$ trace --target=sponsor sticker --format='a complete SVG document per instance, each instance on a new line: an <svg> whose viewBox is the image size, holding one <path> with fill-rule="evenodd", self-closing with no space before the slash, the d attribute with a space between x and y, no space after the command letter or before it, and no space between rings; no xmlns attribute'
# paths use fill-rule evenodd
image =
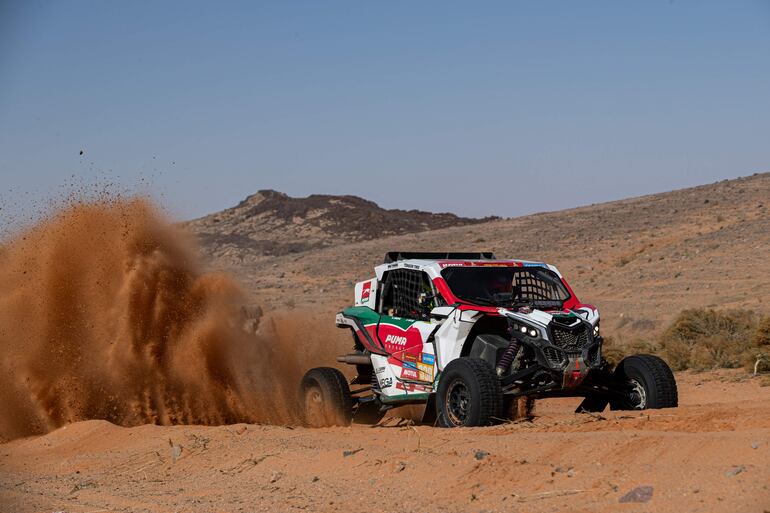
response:
<svg viewBox="0 0 770 513"><path fill-rule="evenodd" d="M392 386L393 382L393 378L391 377L386 377L381 380L381 388L388 388Z"/></svg>
<svg viewBox="0 0 770 513"><path fill-rule="evenodd" d="M433 365L429 365L422 363L417 363L417 367L419 371L420 378L419 379L423 381L433 381L433 369L434 369Z"/></svg>
<svg viewBox="0 0 770 513"><path fill-rule="evenodd" d="M421 362L430 365L434 365L435 363L435 355L428 353L421 353Z"/></svg>
<svg viewBox="0 0 770 513"><path fill-rule="evenodd" d="M407 342L407 336L401 336L390 334L386 336L385 343L395 345L405 346Z"/></svg>
<svg viewBox="0 0 770 513"><path fill-rule="evenodd" d="M408 392L416 391L425 392L432 392L432 387L428 386L411 383L405 383L397 382L395 386L397 389L404 390Z"/></svg>
<svg viewBox="0 0 770 513"><path fill-rule="evenodd" d="M471 261L448 261L446 262L440 262L439 264L441 268L452 267L521 267L523 263L516 261L491 261L487 262Z"/></svg>
<svg viewBox="0 0 770 513"><path fill-rule="evenodd" d="M404 361L403 360L402 365L404 368L417 369L420 364L413 362L408 361Z"/></svg>
<svg viewBox="0 0 770 513"><path fill-rule="evenodd" d="M371 287L372 283L373 282L370 281L363 283L361 297L361 302L365 302L369 300L371 293Z"/></svg>
<svg viewBox="0 0 770 513"><path fill-rule="evenodd" d="M418 360L417 356L411 353L406 353L405 351L402 355L402 360L405 361L413 362L417 362Z"/></svg>
<svg viewBox="0 0 770 513"><path fill-rule="evenodd" d="M419 374L417 370L404 367L402 370L401 374L401 378L407 379L416 380L419 378Z"/></svg>

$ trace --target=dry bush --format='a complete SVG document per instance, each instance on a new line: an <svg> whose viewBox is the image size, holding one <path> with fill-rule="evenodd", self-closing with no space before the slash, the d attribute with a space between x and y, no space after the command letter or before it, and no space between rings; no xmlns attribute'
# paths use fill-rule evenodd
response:
<svg viewBox="0 0 770 513"><path fill-rule="evenodd" d="M742 366L751 371L770 372L770 316L762 316L750 310L734 310L688 309L682 311L654 343L637 337L632 338L615 333L611 336L605 336L602 351L604 356L614 367L626 356L643 353L660 354L674 370L706 370L718 368L736 368Z"/></svg>
<svg viewBox="0 0 770 513"><path fill-rule="evenodd" d="M756 360L757 350L753 345L753 339L759 332L760 316L752 311L734 310L719 311L708 309L690 309L682 311L661 336L659 340L662 353L671 367L677 370L688 369L703 370L717 368L734 368L751 363L752 368Z"/></svg>
<svg viewBox="0 0 770 513"><path fill-rule="evenodd" d="M605 336L602 348L602 354L607 361L614 366L618 364L624 357L628 355L626 348L621 345L616 337L610 336Z"/></svg>
<svg viewBox="0 0 770 513"><path fill-rule="evenodd" d="M617 335L615 336L605 336L602 348L602 353L604 357L611 365L615 366L625 357L634 354L653 354L658 351L658 347L653 343L639 338L629 339Z"/></svg>
<svg viewBox="0 0 770 513"><path fill-rule="evenodd" d="M770 316L768 316L763 318L756 328L754 336L752 342L755 347L764 348L767 350L770 350Z"/></svg>

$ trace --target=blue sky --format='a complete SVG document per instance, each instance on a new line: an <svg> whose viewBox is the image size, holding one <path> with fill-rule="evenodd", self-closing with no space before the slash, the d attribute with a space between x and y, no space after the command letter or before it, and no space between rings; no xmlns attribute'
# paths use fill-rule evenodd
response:
<svg viewBox="0 0 770 513"><path fill-rule="evenodd" d="M188 218L228 207L258 189L273 188L295 195L322 193L360 195L391 208L415 208L472 215L520 215L657 192L770 170L770 1L713 1L342 2L142 2L92 1L50 2L0 0L0 220L6 223L28 218L62 193L97 184L127 191L149 192L177 218Z"/></svg>

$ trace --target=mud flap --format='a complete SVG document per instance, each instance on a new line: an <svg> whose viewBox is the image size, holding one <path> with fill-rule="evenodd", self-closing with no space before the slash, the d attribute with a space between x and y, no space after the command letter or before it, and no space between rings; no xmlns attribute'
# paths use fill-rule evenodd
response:
<svg viewBox="0 0 770 513"><path fill-rule="evenodd" d="M574 413L584 413L582 412L598 413L602 412L608 407L609 401L607 398L595 396L589 396L584 399L576 409Z"/></svg>
<svg viewBox="0 0 770 513"><path fill-rule="evenodd" d="M425 406L425 410L421 422L424 424L432 425L436 425L437 420L436 403L436 395L438 395L434 393L430 394Z"/></svg>

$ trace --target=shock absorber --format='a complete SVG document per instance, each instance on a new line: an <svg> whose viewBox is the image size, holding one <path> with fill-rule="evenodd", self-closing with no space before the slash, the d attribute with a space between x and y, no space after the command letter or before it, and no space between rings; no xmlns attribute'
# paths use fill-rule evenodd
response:
<svg viewBox="0 0 770 513"><path fill-rule="evenodd" d="M514 338L511 341L508 346L503 353L498 362L496 366L496 372L499 378L505 373L514 361L520 347L519 341Z"/></svg>

